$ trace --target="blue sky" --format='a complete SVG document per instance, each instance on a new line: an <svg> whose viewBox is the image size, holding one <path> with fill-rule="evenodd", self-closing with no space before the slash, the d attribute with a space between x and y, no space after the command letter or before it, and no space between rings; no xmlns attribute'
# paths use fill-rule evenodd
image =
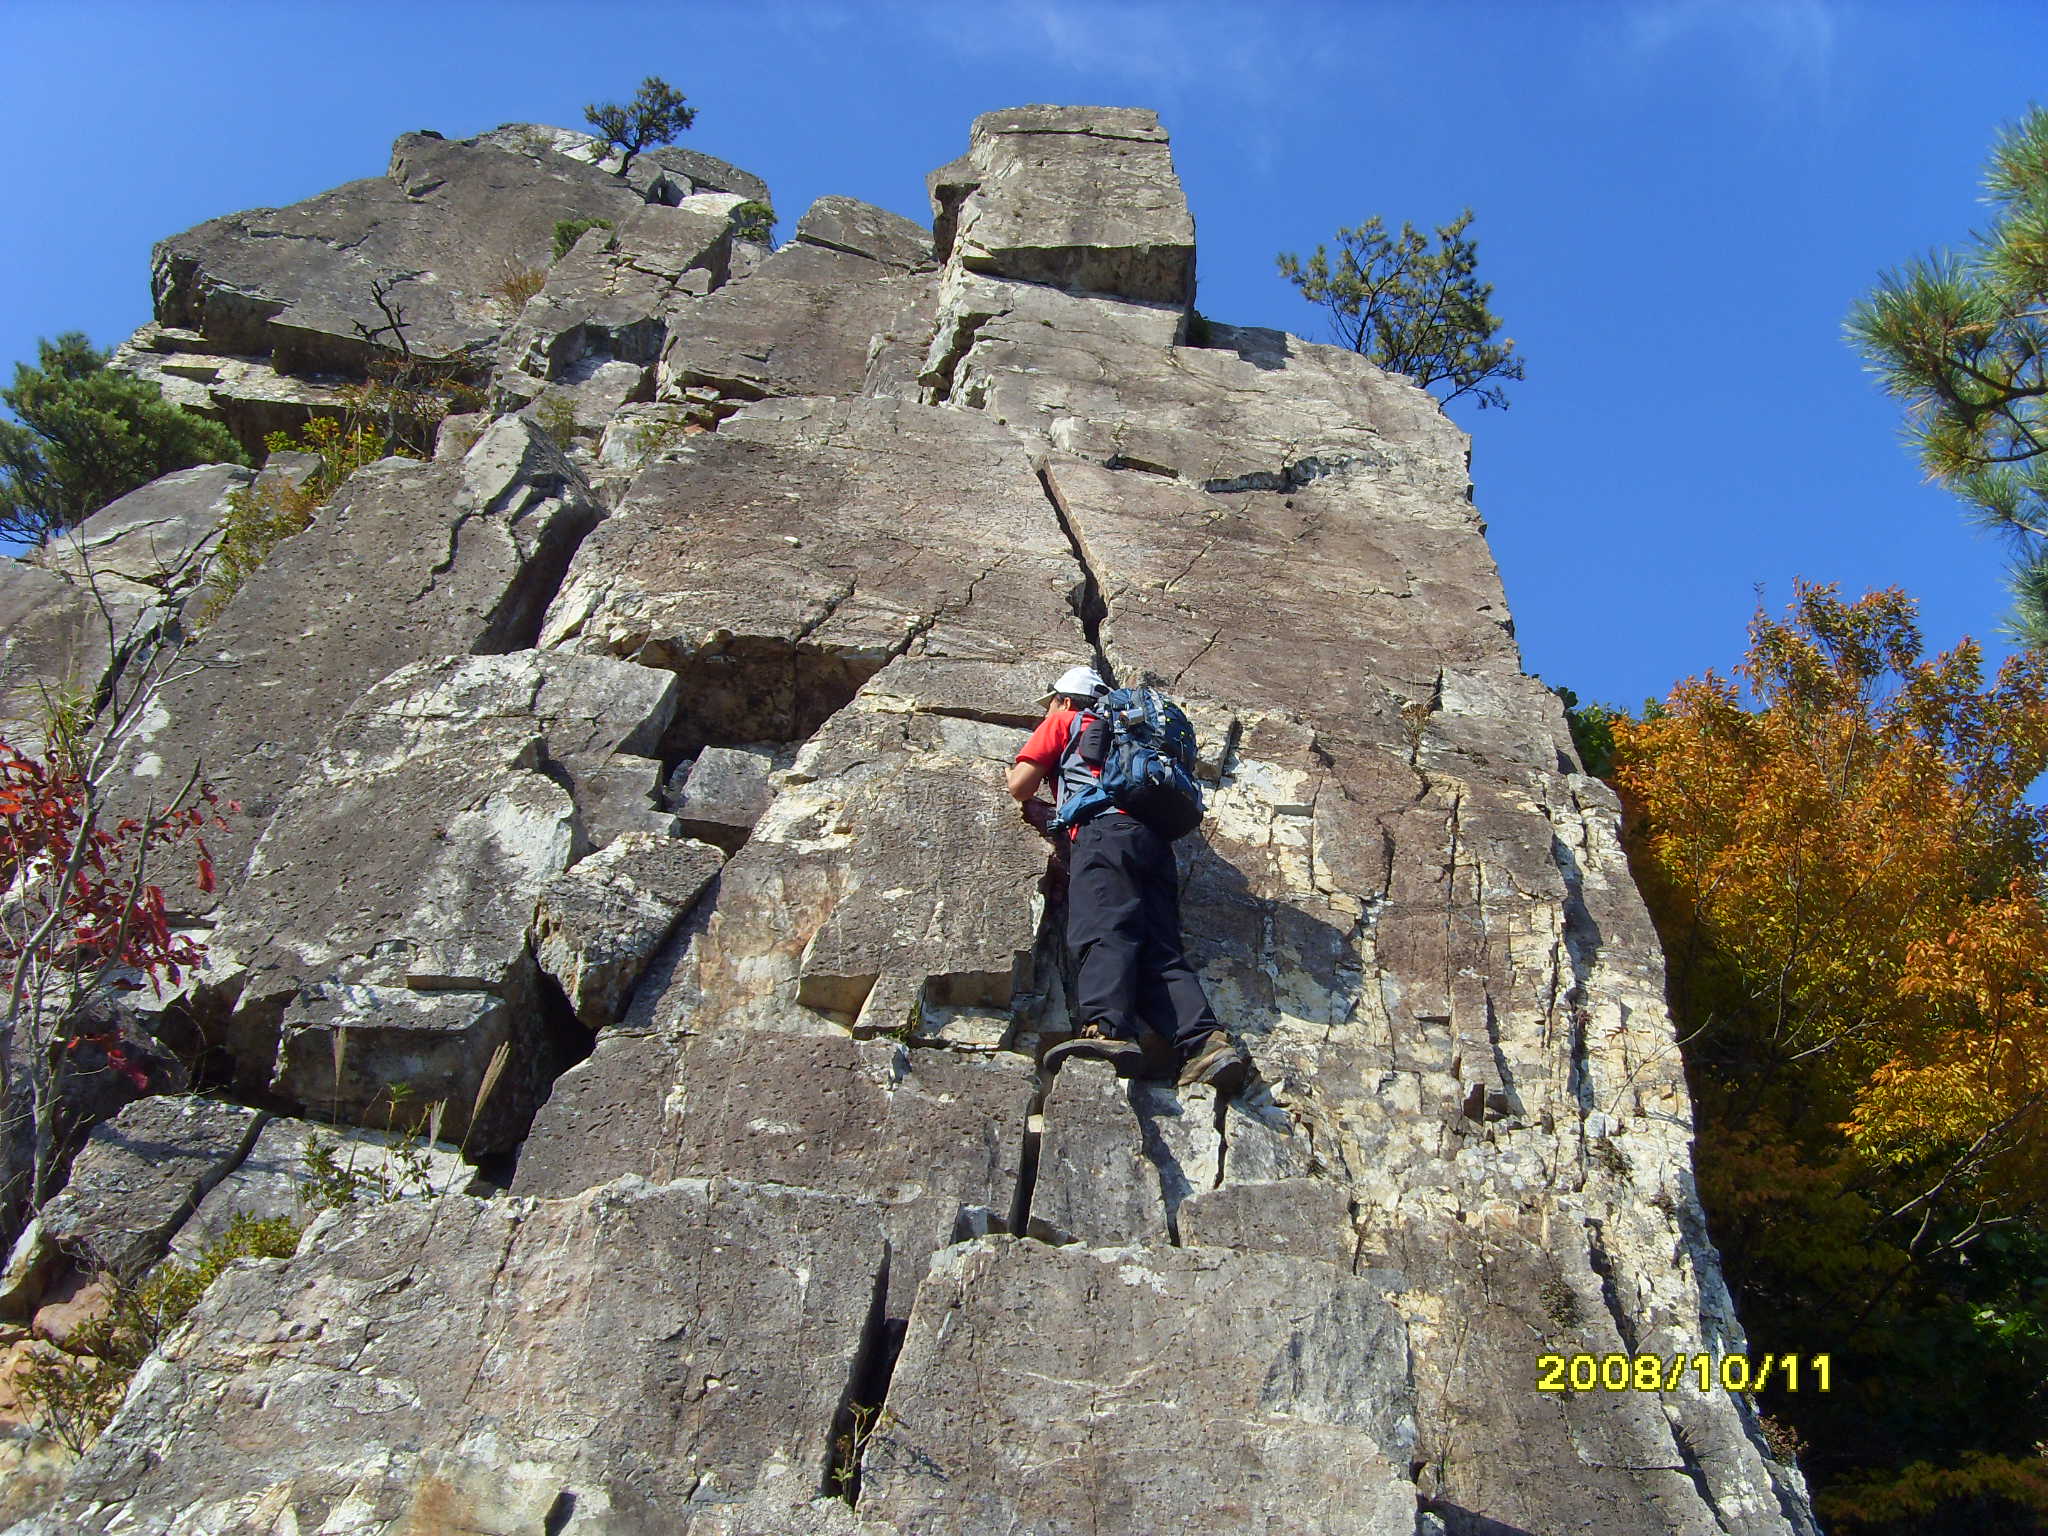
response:
<svg viewBox="0 0 2048 1536"><path fill-rule="evenodd" d="M1920 474L1898 436L1899 417L1841 338L1843 314L1881 269L1966 236L1984 217L1978 179L1997 128L2048 94L2048 10L2038 5L1787 3L1229 4L1048 1L1029 4L494 4L116 5L0 3L15 64L0 109L11 215L0 223L0 364L31 356L36 337L78 327L108 345L148 318L150 243L217 213L290 202L383 168L392 137L423 126L457 137L518 119L579 126L585 102L624 97L649 72L671 80L701 112L685 142L763 175L788 229L815 195L845 193L927 220L923 174L960 153L977 112L1032 101L1150 105L1168 126L1199 231L1200 309L1216 318L1326 337L1322 317L1274 273L1276 251L1306 251L1371 213L1433 227L1469 204L1495 306L1528 362L1509 411L1453 411L1474 437L1473 475L1530 669L1590 697L1632 702L1738 658L1756 596L1782 607L1795 577L1913 591L1933 647L1973 634L1999 655L2003 552Z"/></svg>

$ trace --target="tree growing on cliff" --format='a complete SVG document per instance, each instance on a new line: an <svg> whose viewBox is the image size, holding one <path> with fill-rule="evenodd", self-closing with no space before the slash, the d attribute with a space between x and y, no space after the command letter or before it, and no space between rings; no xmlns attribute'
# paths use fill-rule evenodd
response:
<svg viewBox="0 0 2048 1536"><path fill-rule="evenodd" d="M616 174L623 179L632 159L646 148L670 143L693 124L697 110L685 105L686 98L658 76L645 77L632 101L626 104L608 103L586 105L585 118L602 140L621 154Z"/></svg>
<svg viewBox="0 0 2048 1536"><path fill-rule="evenodd" d="M2048 646L2048 109L2034 109L2000 136L1985 177L1986 199L1995 210L1991 224L1962 251L1942 251L1887 273L1850 314L1848 330L1889 393L1905 403L1908 431L1928 476L1961 496L1981 524L2007 536L2014 547L2012 631L2029 646Z"/></svg>
<svg viewBox="0 0 2048 1536"><path fill-rule="evenodd" d="M1337 340L1384 369L1406 375L1446 404L1470 394L1482 408L1508 406L1502 384L1523 379L1523 361L1515 352L1512 338L1495 339L1501 321L1488 309L1493 287L1477 278L1476 242L1465 234L1474 216L1468 208L1431 238L1404 221L1398 235L1389 234L1377 214L1360 226L1339 228L1335 257L1320 243L1306 262L1290 251L1277 255L1279 270L1308 300L1329 310Z"/></svg>
<svg viewBox="0 0 2048 1536"><path fill-rule="evenodd" d="M113 500L166 473L211 462L247 463L246 454L224 427L167 403L154 385L108 368L109 354L94 348L82 333L72 332L38 343L38 364L17 364L13 385L0 391L0 398L20 423L0 422L0 537L35 543L74 525Z"/></svg>

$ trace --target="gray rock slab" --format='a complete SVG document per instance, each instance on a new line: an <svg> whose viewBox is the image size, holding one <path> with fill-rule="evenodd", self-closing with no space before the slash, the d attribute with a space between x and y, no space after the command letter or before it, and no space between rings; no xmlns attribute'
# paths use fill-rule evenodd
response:
<svg viewBox="0 0 2048 1536"><path fill-rule="evenodd" d="M198 576L201 562L218 540L230 493L252 482L253 472L239 465L220 464L175 471L119 498L74 527L55 536L27 556L32 562L78 581L111 577L171 592L191 586Z"/></svg>
<svg viewBox="0 0 2048 1536"><path fill-rule="evenodd" d="M1105 1062L1070 1061L1060 1067L1045 1102L1037 1168L1028 1217L1028 1235L1048 1243L1111 1246L1119 1244L1165 1244L1169 1239L1167 1209L1158 1171L1146 1153L1146 1137L1127 1090Z"/></svg>
<svg viewBox="0 0 2048 1536"><path fill-rule="evenodd" d="M1155 1167L1169 1227L1179 1242L1189 1241L1178 1225L1178 1214L1184 1202L1198 1192L1214 1189L1221 1177L1225 1145L1219 1129L1215 1089L1203 1084L1179 1089L1164 1081L1138 1080L1131 1083L1130 1100L1141 1126L1146 1154Z"/></svg>
<svg viewBox="0 0 2048 1536"><path fill-rule="evenodd" d="M1439 669L1454 660L1473 667L1512 667L1513 641L1493 620L1506 610L1494 564L1475 528L1420 528L1394 521L1369 475L1338 472L1292 491L1215 495L1176 481L1057 458L1046 466L1048 479L1098 579L1111 617L1111 660L1123 669L1151 666L1189 692L1246 706L1293 710L1331 731L1394 734L1398 721L1388 682L1416 678L1432 685ZM1328 664L1340 654L1350 659L1342 670Z"/></svg>
<svg viewBox="0 0 2048 1536"><path fill-rule="evenodd" d="M658 1030L615 1028L601 1032L590 1055L556 1078L519 1152L512 1188L521 1195L571 1196L622 1175L664 1179L670 1165L667 1096L679 1079L679 1059L688 1038Z"/></svg>
<svg viewBox="0 0 2048 1536"><path fill-rule="evenodd" d="M651 202L672 204L699 192L722 192L765 203L771 201L768 187L758 177L711 155L675 144L642 151L626 166L625 183ZM584 131L535 124L513 122L464 141L536 158L559 155L615 173L618 169L618 153Z"/></svg>
<svg viewBox="0 0 2048 1536"><path fill-rule="evenodd" d="M745 841L775 796L769 776L777 767L773 754L767 750L707 746L698 756L672 805L687 835L705 839L733 852Z"/></svg>
<svg viewBox="0 0 2048 1536"><path fill-rule="evenodd" d="M1003 1043L1018 1007L1040 992L1036 976L1046 846L997 787L1021 736L1015 729L909 707L885 689L834 714L781 775L783 788L748 842L726 866L705 932L650 1001L649 1024L696 1033L735 1028L811 1035L860 1028L871 998L881 1014L900 1000L902 1013L885 1027L902 1028L918 1007L917 1033L984 1050ZM1043 686L1039 667L1012 663L1011 694L1019 698Z"/></svg>
<svg viewBox="0 0 2048 1536"><path fill-rule="evenodd" d="M59 574L19 560L0 560L0 733L21 751L41 752L51 709L68 698L97 693L115 664L138 639L150 633L160 612L150 593L113 577L102 584L99 596Z"/></svg>
<svg viewBox="0 0 2048 1536"><path fill-rule="evenodd" d="M540 894L588 849L573 793L578 769L652 747L673 709L673 678L598 658L525 651L503 656L451 657L401 668L363 694L278 809L213 937L210 976L234 1008L224 1034L244 1078L333 1116L376 1126L394 1087L420 1106L443 1102L448 1136L461 1139L495 1051L510 1051L470 1147L489 1152L518 1137L559 1065L542 1011L529 935ZM353 1038L338 1079L331 1062L336 1039ZM333 881L307 882L306 869L338 869Z"/></svg>
<svg viewBox="0 0 2048 1536"><path fill-rule="evenodd" d="M1209 1246L1286 1254L1350 1267L1356 1245L1344 1188L1328 1181L1304 1178L1262 1183L1234 1183L1194 1193L1177 1207L1180 1241L1189 1246Z"/></svg>
<svg viewBox="0 0 2048 1536"><path fill-rule="evenodd" d="M288 1219L305 1225L323 1208L316 1197L313 1152L324 1148L340 1178L355 1185L355 1199L365 1202L424 1198L468 1192L476 1173L454 1147L399 1134L269 1116L241 1161L212 1187L172 1239L169 1256L188 1265L223 1238L236 1218Z"/></svg>
<svg viewBox="0 0 2048 1536"><path fill-rule="evenodd" d="M514 417L495 423L459 462L427 464L385 459L351 477L308 530L280 543L179 663L186 676L166 681L109 780L110 801L126 815L166 793L199 763L226 800L241 802L228 830L209 833L224 893L232 890L253 845L329 729L367 687L409 662L456 653L510 651L528 642L575 544L602 514L572 469L541 433ZM218 902L184 878L164 880L171 906L204 912Z"/></svg>
<svg viewBox="0 0 2048 1536"><path fill-rule="evenodd" d="M602 849L629 834L653 834L667 839L681 835L681 824L671 812L660 808L662 771L659 760L631 755L617 755L600 765L576 773L573 788L579 814L592 849Z"/></svg>
<svg viewBox="0 0 2048 1536"><path fill-rule="evenodd" d="M1329 1536L1412 1536L1417 1524L1415 1486L1407 1477L1414 1407L1404 1327L1377 1284L1325 1264L1273 1255L1170 1248L1059 1248L995 1237L951 1247L936 1258L918 1300L886 1400L891 1420L867 1442L861 1477L861 1514L905 1533L977 1530L1233 1533L1269 1529ZM1079 1327L1015 1326L1016 1318L1086 1317Z"/></svg>
<svg viewBox="0 0 2048 1536"><path fill-rule="evenodd" d="M339 375L302 376L279 371L266 355L219 352L197 333L149 322L116 348L110 366L156 385L168 402L224 424L251 456L261 459L269 433L299 433L315 415L337 419L347 412L346 379Z"/></svg>
<svg viewBox="0 0 2048 1536"><path fill-rule="evenodd" d="M1337 468L1367 472L1408 520L1478 533L1467 465L1468 441L1429 394L1346 349L1283 337L1280 352L1247 351L1230 341L1247 334L1213 327L1209 346L1185 345L1184 316L1172 306L1077 294L950 267L941 286L938 323L924 374L935 398L963 400L1080 457L1211 487L1289 491Z"/></svg>
<svg viewBox="0 0 2048 1536"><path fill-rule="evenodd" d="M256 1140L267 1117L257 1110L219 1100L193 1097L155 1097L132 1103L112 1120L95 1127L75 1161L67 1185L46 1206L41 1219L46 1236L83 1263L108 1269L125 1282L136 1282L164 1253L173 1235L209 1191L235 1168Z"/></svg>
<svg viewBox="0 0 2048 1536"><path fill-rule="evenodd" d="M541 645L620 657L681 674L685 701L663 755L688 756L707 743L802 740L892 657L903 653L1008 662L1031 656L1075 656L1083 643L1067 600L1076 582L1072 556L1029 460L1014 436L981 416L891 401L790 400L748 407L714 434L692 437L641 472L621 506L581 547L541 634Z"/></svg>
<svg viewBox="0 0 2048 1536"><path fill-rule="evenodd" d="M905 306L927 299L933 285L928 277L848 251L798 241L776 252L751 273L675 314L657 378L655 399L674 402L698 387L741 402L776 396L851 395L860 391L868 370L871 337L901 324Z"/></svg>
<svg viewBox="0 0 2048 1536"><path fill-rule="evenodd" d="M829 194L816 200L797 223L796 241L844 251L907 270L924 270L935 266L930 230L905 217L851 198Z"/></svg>
<svg viewBox="0 0 2048 1536"><path fill-rule="evenodd" d="M671 838L631 832L586 858L542 888L532 927L534 953L539 966L557 981L582 1027L595 1031L616 1022L644 968L720 868L725 857L719 848L690 838Z"/></svg>
<svg viewBox="0 0 2048 1536"><path fill-rule="evenodd" d="M244 1264L217 1284L74 1474L52 1518L72 1530L199 1531L255 1536L287 1509L311 1527L342 1517L388 1527L511 1534L553 1528L646 1536L677 1531L679 1511L703 1511L706 1531L788 1528L746 1522L749 1506L797 1510L823 1494L833 1423L868 1334L886 1244L874 1205L812 1192L697 1179L658 1187L626 1179L567 1201L444 1199L355 1208L322 1221L291 1260Z"/></svg>
<svg viewBox="0 0 2048 1536"><path fill-rule="evenodd" d="M799 1037L736 1031L698 1037L684 1047L670 1104L666 1162L656 1168L665 1177L726 1176L871 1198L883 1206L892 1247L888 1300L890 1316L905 1317L931 1254L951 1241L963 1207L985 1210L1003 1225L1011 1219L1025 1146L1025 1121L1036 1092L1035 1072L1021 1057L980 1058L835 1036Z"/></svg>
<svg viewBox="0 0 2048 1536"><path fill-rule="evenodd" d="M381 348L396 352L388 334L371 344L357 330L388 325L372 296L372 283L388 284L387 300L404 311L407 344L416 355L439 358L474 352L497 340L507 318L493 290L509 266L545 268L557 220L599 216L622 222L647 201L641 193L595 167L556 154L523 155L479 144L408 133L394 143L388 170L284 209L258 209L209 221L157 245L152 269L158 322L203 334L210 346L227 353L270 354L280 372L357 371Z"/></svg>
<svg viewBox="0 0 2048 1536"><path fill-rule="evenodd" d="M1310 1175L1313 1160L1307 1137L1295 1127L1287 1112L1267 1094L1253 1093L1233 1097L1225 1109L1223 1178L1225 1183L1278 1181Z"/></svg>
<svg viewBox="0 0 2048 1536"><path fill-rule="evenodd" d="M691 288L713 289L727 278L731 239L728 196L690 200L717 206L647 206L635 211L615 230L593 229L547 271L545 283L522 308L500 347L501 366L493 387L503 407L530 402L551 381L583 382L607 362L632 365L648 386L669 337L669 319L678 307L696 302ZM685 276L702 273L703 283L684 285Z"/></svg>
<svg viewBox="0 0 2048 1536"><path fill-rule="evenodd" d="M934 209L950 230L950 261L1007 278L1182 306L1194 301L1194 228L1163 131L1150 111L1125 108L1057 108L1032 106L985 113L973 125L966 169L933 174Z"/></svg>

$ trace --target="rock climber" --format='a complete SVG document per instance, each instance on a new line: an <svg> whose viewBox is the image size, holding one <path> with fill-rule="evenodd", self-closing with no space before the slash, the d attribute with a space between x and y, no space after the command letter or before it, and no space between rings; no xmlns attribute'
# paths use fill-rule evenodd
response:
<svg viewBox="0 0 2048 1536"><path fill-rule="evenodd" d="M1067 941L1079 967L1075 1013L1083 1022L1075 1037L1047 1053L1046 1064L1055 1069L1070 1056L1108 1061L1124 1078L1139 1074L1146 1061L1139 1031L1147 1027L1171 1047L1180 1064L1179 1084L1209 1083L1225 1094L1242 1086L1252 1063L1221 1026L1183 952L1175 860L1169 841L1116 806L1107 806L1066 833L1070 840ZM1045 713L1009 769L1006 786L1032 825L1045 834L1057 806L1036 797L1049 778L1060 801L1102 770L1075 750L1077 729L1086 727L1088 707L1109 689L1095 669L1078 665L1065 671L1039 700Z"/></svg>

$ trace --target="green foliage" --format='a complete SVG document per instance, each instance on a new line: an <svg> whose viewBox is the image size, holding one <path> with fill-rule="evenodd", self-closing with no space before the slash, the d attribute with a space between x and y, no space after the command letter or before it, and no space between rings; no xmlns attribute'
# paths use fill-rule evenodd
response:
<svg viewBox="0 0 2048 1536"><path fill-rule="evenodd" d="M138 1286L115 1286L108 1311L81 1324L72 1334L65 1350L38 1357L22 1369L16 1381L22 1401L37 1413L46 1432L76 1454L84 1452L118 1410L130 1379L151 1352L185 1320L220 1274L238 1258L289 1258L296 1250L302 1227L286 1218L262 1218L235 1216L219 1241L207 1248L191 1266L165 1260Z"/></svg>
<svg viewBox="0 0 2048 1536"><path fill-rule="evenodd" d="M772 206L762 202L750 200L736 206L730 215L734 238L771 245L777 216Z"/></svg>
<svg viewBox="0 0 2048 1536"><path fill-rule="evenodd" d="M633 158L647 147L670 143L683 131L691 127L697 111L685 105L686 98L657 76L645 77L632 101L628 104L604 103L585 106L585 118L602 140L622 155L616 174L623 178Z"/></svg>
<svg viewBox="0 0 2048 1536"><path fill-rule="evenodd" d="M208 594L194 615L196 627L211 623L277 544L310 526L316 512L355 470L386 455L387 443L382 433L365 424L349 425L328 416L311 419L296 440L282 431L269 434L265 443L269 453L304 452L318 456L320 466L300 485L279 474L265 475L230 494L221 537L208 572Z"/></svg>
<svg viewBox="0 0 2048 1536"><path fill-rule="evenodd" d="M1493 287L1476 279L1476 242L1464 234L1474 215L1468 208L1431 238L1404 221L1399 235L1389 235L1377 214L1360 226L1339 228L1336 259L1320 244L1305 263L1291 252L1277 256L1280 273L1297 286L1305 299L1329 309L1338 340L1384 369L1409 376L1419 387L1435 390L1445 405L1470 393L1482 408L1508 406L1502 382L1522 380L1524 366L1511 338L1494 341L1500 322L1488 307Z"/></svg>
<svg viewBox="0 0 2048 1536"><path fill-rule="evenodd" d="M1560 685L1552 689L1562 702L1574 746L1588 775L1605 779L1612 779L1617 747L1615 731L1617 726L1658 720L1664 715L1664 705L1655 698L1645 699L1638 714L1632 717L1622 706L1599 703L1581 704L1578 695L1568 687Z"/></svg>
<svg viewBox="0 0 2048 1536"><path fill-rule="evenodd" d="M610 220L598 217L559 220L555 223L553 233L553 258L558 261L564 257L585 232L593 228L615 229L614 223Z"/></svg>
<svg viewBox="0 0 2048 1536"><path fill-rule="evenodd" d="M303 1198L312 1211L345 1207L360 1201L377 1204L410 1198L426 1198L436 1193L425 1130L417 1127L399 1137L388 1161L381 1159L358 1167L352 1154L344 1162L339 1144L317 1137L309 1138L304 1151L308 1173Z"/></svg>
<svg viewBox="0 0 2048 1536"><path fill-rule="evenodd" d="M77 523L118 497L172 471L215 462L247 463L246 455L225 428L167 403L154 384L109 369L107 352L93 348L83 333L71 332L38 343L38 365L17 364L12 387L0 390L0 398L20 423L0 422L0 537L37 543Z"/></svg>
<svg viewBox="0 0 2048 1536"><path fill-rule="evenodd" d="M542 395L531 408L531 418L559 448L566 452L574 441L578 426L576 410L572 399L562 393L548 393Z"/></svg>
<svg viewBox="0 0 2048 1536"><path fill-rule="evenodd" d="M72 772L82 772L86 759L85 748L95 717L93 689L75 682L52 684L39 681L33 728L45 743L44 756Z"/></svg>
<svg viewBox="0 0 2048 1536"><path fill-rule="evenodd" d="M1981 524L2007 536L2014 548L2012 633L2031 647L2048 646L2048 110L2034 108L2000 136L1985 177L1986 198L1995 210L1991 224L1963 251L1941 251L1883 274L1876 288L1852 309L1846 328L1889 394L1905 403L1907 436L1916 446L1928 476L1961 496Z"/></svg>

